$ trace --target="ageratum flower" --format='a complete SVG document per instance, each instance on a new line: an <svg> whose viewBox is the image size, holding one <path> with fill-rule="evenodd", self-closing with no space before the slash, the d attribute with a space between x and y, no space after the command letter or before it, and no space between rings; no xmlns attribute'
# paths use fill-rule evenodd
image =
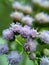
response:
<svg viewBox="0 0 49 65"><path fill-rule="evenodd" d="M22 10L22 4L16 1L12 4L13 9L18 10Z"/></svg>
<svg viewBox="0 0 49 65"><path fill-rule="evenodd" d="M45 0L33 0L31 1L35 4L37 4L41 7L48 9L49 7L49 1Z"/></svg>
<svg viewBox="0 0 49 65"><path fill-rule="evenodd" d="M12 30L9 29L5 29L4 31L3 29L2 35L4 36L2 37L8 40L12 40L14 35Z"/></svg>
<svg viewBox="0 0 49 65"><path fill-rule="evenodd" d="M11 51L7 58L8 58L9 64L14 65L18 65L19 61L20 63L21 58L20 53L19 55L17 51Z"/></svg>
<svg viewBox="0 0 49 65"><path fill-rule="evenodd" d="M44 58L41 58L40 65L49 65L49 58L46 57L42 57Z"/></svg>
<svg viewBox="0 0 49 65"><path fill-rule="evenodd" d="M29 39L25 42L27 43L24 43L24 50L27 52L32 52L36 51L37 42L35 40Z"/></svg>
<svg viewBox="0 0 49 65"><path fill-rule="evenodd" d="M37 4L41 3L42 0L33 0L31 1L35 4Z"/></svg>
<svg viewBox="0 0 49 65"><path fill-rule="evenodd" d="M23 13L16 11L14 13L13 11L10 15L10 17L14 20L18 20L18 21L22 19L23 15Z"/></svg>
<svg viewBox="0 0 49 65"><path fill-rule="evenodd" d="M39 22L37 23L45 23L49 22L49 15L43 12L36 14L35 19L37 21Z"/></svg>
<svg viewBox="0 0 49 65"><path fill-rule="evenodd" d="M49 44L49 31L47 30L43 30L40 34L40 40L45 43Z"/></svg>
<svg viewBox="0 0 49 65"><path fill-rule="evenodd" d="M48 9L49 7L49 1L46 0L42 2L41 1L40 6Z"/></svg>
<svg viewBox="0 0 49 65"><path fill-rule="evenodd" d="M30 36L33 38L37 37L38 35L37 29L36 31L34 28L30 30Z"/></svg>
<svg viewBox="0 0 49 65"><path fill-rule="evenodd" d="M30 27L26 25L23 27L22 28L20 32L20 34L24 37L28 37L30 34Z"/></svg>
<svg viewBox="0 0 49 65"><path fill-rule="evenodd" d="M22 27L20 24L20 23L17 22L15 25L15 23L9 24L11 25L10 29L14 32L16 32L20 33L20 31Z"/></svg>
<svg viewBox="0 0 49 65"><path fill-rule="evenodd" d="M22 17L22 22L25 24L30 26L31 24L32 26L32 22L35 20L33 18L27 15L27 16Z"/></svg>
<svg viewBox="0 0 49 65"><path fill-rule="evenodd" d="M0 44L0 54L4 54L8 52L9 48L8 50L8 45L6 44Z"/></svg>
<svg viewBox="0 0 49 65"><path fill-rule="evenodd" d="M23 7L23 12L27 14L33 13L32 12L32 8L28 5L24 6Z"/></svg>

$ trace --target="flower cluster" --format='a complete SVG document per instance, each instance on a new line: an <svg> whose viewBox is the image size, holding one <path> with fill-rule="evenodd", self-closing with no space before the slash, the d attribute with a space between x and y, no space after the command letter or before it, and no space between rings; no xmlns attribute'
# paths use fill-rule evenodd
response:
<svg viewBox="0 0 49 65"><path fill-rule="evenodd" d="M26 14L30 14L32 11L32 10L31 6L27 5L23 5L22 3L18 2L15 1L12 5L12 8L15 10L20 10Z"/></svg>
<svg viewBox="0 0 49 65"><path fill-rule="evenodd" d="M29 55L27 56L31 59L29 60L34 60L38 62L39 63L38 61L40 61L40 65L49 65L49 60L47 56L49 56L49 48L48 50L46 46L46 48L39 43L37 42L41 42L42 44L42 42L47 44L44 45L48 45L49 43L49 31L48 30L44 30L40 32L38 31L37 30L39 26L38 27L34 27L35 20L37 22L38 22L35 26L39 23L42 23L43 26L43 23L49 23L49 15L43 12L41 12L35 15L33 19L32 15L29 14L32 14L32 7L28 5L26 5L26 6L19 2L15 1L16 2L12 3L12 7L14 10L10 15L10 16L13 21L10 25L11 26L7 29L3 30L2 34L3 38L9 41L9 42L17 40L15 41L17 41L17 45L15 43L13 44L15 44L14 47L16 45L16 48L17 46L20 47L18 45L20 44L23 50L24 53L24 51ZM17 51L17 47L15 51L14 49L13 51L13 48L11 51L11 47L12 43L9 45L10 44L0 44L0 54L8 54L7 59L8 57L9 64L14 65L18 65L18 64L20 61L21 60L21 56ZM43 3L42 0L33 0L33 3L41 5L40 4L42 5L40 6L47 7L48 7L48 3L47 5L43 4L45 1ZM17 36L21 36L22 39L25 39L25 42L23 42L22 41L23 40L18 39ZM41 49L43 50L39 51L41 47ZM24 44L21 44L21 41L23 43ZM39 41L37 40L40 39ZM10 49L9 47L10 46ZM9 52L11 53L8 53Z"/></svg>

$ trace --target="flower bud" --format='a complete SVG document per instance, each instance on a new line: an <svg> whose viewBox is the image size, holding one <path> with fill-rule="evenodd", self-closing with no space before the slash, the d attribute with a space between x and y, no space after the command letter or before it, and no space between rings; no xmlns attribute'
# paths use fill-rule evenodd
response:
<svg viewBox="0 0 49 65"><path fill-rule="evenodd" d="M44 55L49 56L49 50L48 49L44 49Z"/></svg>
<svg viewBox="0 0 49 65"><path fill-rule="evenodd" d="M15 11L14 13L13 11L10 15L10 17L14 20L20 21L22 19L23 15L23 13Z"/></svg>
<svg viewBox="0 0 49 65"><path fill-rule="evenodd" d="M33 13L32 12L32 8L31 7L27 5L28 6L24 6L23 8L23 12L27 14Z"/></svg>
<svg viewBox="0 0 49 65"><path fill-rule="evenodd" d="M36 14L35 19L38 23L45 23L49 22L49 15L43 12Z"/></svg>
<svg viewBox="0 0 49 65"><path fill-rule="evenodd" d="M34 60L36 57L35 53L30 53L29 56L30 60Z"/></svg>
<svg viewBox="0 0 49 65"><path fill-rule="evenodd" d="M16 1L12 4L13 9L18 10L22 10L22 4Z"/></svg>
<svg viewBox="0 0 49 65"><path fill-rule="evenodd" d="M32 26L32 22L35 20L31 17L29 16L25 16L22 18L22 22L25 24L30 26L31 24Z"/></svg>

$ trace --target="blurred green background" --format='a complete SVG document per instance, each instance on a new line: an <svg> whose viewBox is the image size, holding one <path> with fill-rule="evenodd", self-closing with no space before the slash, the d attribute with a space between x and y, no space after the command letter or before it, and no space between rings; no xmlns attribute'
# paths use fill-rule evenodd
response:
<svg viewBox="0 0 49 65"><path fill-rule="evenodd" d="M0 36L2 34L2 30L8 28L10 23L13 21L11 20L9 15L10 15L11 10L12 11L11 5L9 0L0 0Z"/></svg>

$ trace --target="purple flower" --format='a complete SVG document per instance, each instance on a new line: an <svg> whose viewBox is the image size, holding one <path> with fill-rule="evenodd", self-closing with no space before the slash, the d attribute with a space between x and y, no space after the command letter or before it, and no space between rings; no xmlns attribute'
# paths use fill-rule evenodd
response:
<svg viewBox="0 0 49 65"><path fill-rule="evenodd" d="M18 53L17 51L11 51L9 55L8 54L8 58L9 64L14 65L18 65L19 61L20 63L21 57Z"/></svg>
<svg viewBox="0 0 49 65"><path fill-rule="evenodd" d="M20 32L20 34L24 37L28 37L30 33L30 27L26 25L23 27L22 28Z"/></svg>
<svg viewBox="0 0 49 65"><path fill-rule="evenodd" d="M28 39L26 43L24 43L24 50L28 52L32 52L36 50L36 48L37 42L31 39Z"/></svg>
<svg viewBox="0 0 49 65"><path fill-rule="evenodd" d="M40 34L40 40L45 43L49 44L49 31L47 30L43 30Z"/></svg>
<svg viewBox="0 0 49 65"><path fill-rule="evenodd" d="M22 27L20 24L21 23L15 23L17 24L13 23L9 25L11 25L11 28L10 29L14 32L18 32L19 34Z"/></svg>
<svg viewBox="0 0 49 65"><path fill-rule="evenodd" d="M30 32L30 37L31 35L33 39L34 38L37 37L38 33L37 30L33 29L31 29Z"/></svg>
<svg viewBox="0 0 49 65"><path fill-rule="evenodd" d="M14 33L13 35L13 31L9 29L5 29L5 31L4 29L2 33L3 37L4 38L6 39L9 40L13 39Z"/></svg>
<svg viewBox="0 0 49 65"><path fill-rule="evenodd" d="M40 65L49 65L49 58L46 57L42 57L44 58L41 58Z"/></svg>
<svg viewBox="0 0 49 65"><path fill-rule="evenodd" d="M0 44L0 54L4 54L8 52L9 48L8 50L8 45L6 44Z"/></svg>

